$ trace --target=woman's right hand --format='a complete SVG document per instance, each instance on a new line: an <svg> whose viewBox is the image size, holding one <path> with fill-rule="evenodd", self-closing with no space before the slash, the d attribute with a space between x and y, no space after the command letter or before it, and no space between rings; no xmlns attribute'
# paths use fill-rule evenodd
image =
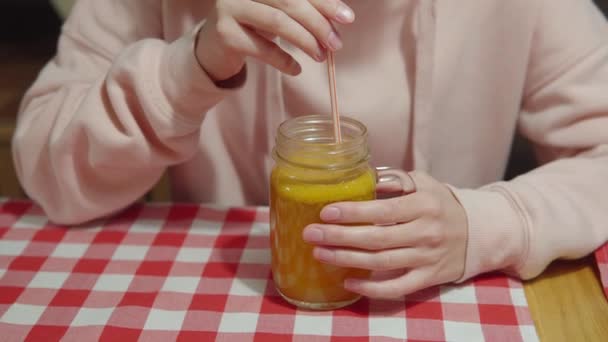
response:
<svg viewBox="0 0 608 342"><path fill-rule="evenodd" d="M332 20L345 25L354 22L354 12L340 0L217 0L214 8L198 35L195 54L200 64L214 81L226 80L237 74L244 66L246 57L250 56L270 65L287 74L296 75L301 72L301 67L295 59L271 40L277 36L299 48L315 60L320 62L325 60L327 48L335 52L342 47L342 43L332 24Z"/></svg>

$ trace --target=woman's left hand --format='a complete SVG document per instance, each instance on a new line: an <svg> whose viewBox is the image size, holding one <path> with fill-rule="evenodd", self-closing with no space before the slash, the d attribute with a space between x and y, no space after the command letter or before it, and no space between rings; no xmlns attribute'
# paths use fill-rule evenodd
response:
<svg viewBox="0 0 608 342"><path fill-rule="evenodd" d="M415 185L415 192L392 198L361 202L344 202L328 205L321 211L321 219L326 223L309 225L304 231L303 236L304 240L316 246L313 253L316 259L322 262L339 266L360 268L374 271L371 279L347 279L344 285L346 289L373 298L397 298L431 286L458 280L464 272L467 237L467 218L464 210L447 186L441 183L424 173L412 172L408 174ZM367 221L370 225L345 227L344 224L356 224Z"/></svg>

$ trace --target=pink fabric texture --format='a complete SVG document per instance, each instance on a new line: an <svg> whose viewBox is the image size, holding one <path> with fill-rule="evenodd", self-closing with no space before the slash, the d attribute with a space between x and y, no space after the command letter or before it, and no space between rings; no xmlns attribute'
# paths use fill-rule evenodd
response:
<svg viewBox="0 0 608 342"><path fill-rule="evenodd" d="M608 240L608 24L590 0L361 1L348 1L357 13L356 24L339 28L346 47L337 55L338 91L343 112L369 126L373 164L425 171L451 187L467 212L470 228L464 279L496 268L528 279L538 274L555 258L577 258L591 252ZM198 66L192 52L194 27L206 18L213 1L170 1L80 0L64 26L56 57L46 66L23 100L13 147L18 175L29 196L40 204L51 219L64 224L77 223L115 213L145 194L168 169L175 200L236 205L266 205L275 129L285 118L314 113L330 113L325 68L283 41L278 43L302 63L304 73L297 77L284 76L272 68L250 59L246 84L241 89L218 89ZM501 182L513 135L517 129L533 143L543 167L508 182Z"/></svg>

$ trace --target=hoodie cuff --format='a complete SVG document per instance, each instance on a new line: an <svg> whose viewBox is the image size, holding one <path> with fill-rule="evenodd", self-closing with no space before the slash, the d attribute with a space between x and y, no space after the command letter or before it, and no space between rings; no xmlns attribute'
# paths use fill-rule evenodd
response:
<svg viewBox="0 0 608 342"><path fill-rule="evenodd" d="M516 205L500 186L477 190L450 188L466 212L468 223L468 236L464 274L457 282L462 282L472 277L482 273L499 270L509 274L516 274L524 260L527 249L527 237L524 220Z"/></svg>
<svg viewBox="0 0 608 342"><path fill-rule="evenodd" d="M162 91L169 107L173 114L187 123L200 125L206 112L227 96L240 88L227 89L218 87L201 67L196 59L194 47L196 36L202 25L198 25L193 31L168 45L160 61L160 82Z"/></svg>

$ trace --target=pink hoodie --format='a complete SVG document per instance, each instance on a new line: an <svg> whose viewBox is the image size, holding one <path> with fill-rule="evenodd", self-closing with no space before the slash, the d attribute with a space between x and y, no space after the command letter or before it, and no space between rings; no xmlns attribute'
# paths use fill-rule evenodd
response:
<svg viewBox="0 0 608 342"><path fill-rule="evenodd" d="M580 258L608 240L608 24L590 0L477 0L455 1L429 0L348 1L358 14L356 24L340 29L346 46L338 55L339 95L345 113L364 122L370 130L374 164L427 171L439 180L452 185L468 216L469 235L464 279L496 268L528 278L538 275L553 258ZM218 90L195 62L192 50L194 28L205 16L213 2L200 0L101 1L80 0L65 25L56 57L50 62L24 98L14 142L14 154L19 176L28 194L43 207L52 221L73 224L111 214L137 200L155 184L165 170L169 170L175 200L209 202L234 205L266 204L274 133L279 122L295 115L329 112L325 67L281 42L303 65L304 73L295 79L254 61L248 62L248 80L242 89ZM543 166L510 182L501 182L515 129L533 141Z"/></svg>

